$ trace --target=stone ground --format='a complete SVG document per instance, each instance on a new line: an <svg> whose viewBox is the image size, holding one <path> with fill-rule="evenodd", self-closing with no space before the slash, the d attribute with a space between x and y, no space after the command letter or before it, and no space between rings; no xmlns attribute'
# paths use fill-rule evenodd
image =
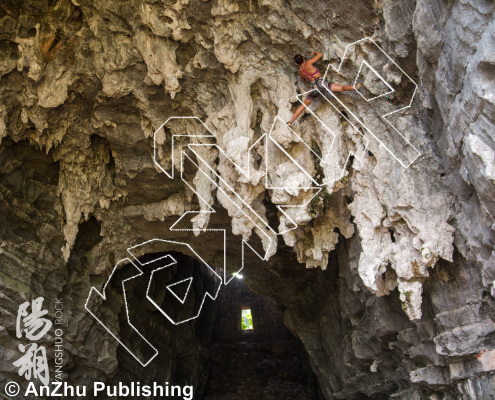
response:
<svg viewBox="0 0 495 400"><path fill-rule="evenodd" d="M222 156L204 150L203 159L278 232L278 251L266 262L248 254L244 274L253 289L272 298L282 312L284 324L300 339L327 400L400 399L483 400L495 393L495 229L495 130L494 71L495 3L484 0L313 0L256 0L240 2L229 0L129 0L124 3L116 0L1 0L0 13L0 386L19 377L12 363L19 356L15 325L18 305L42 295L47 301L64 297L67 372L73 385L96 381L171 379L196 386L199 399L208 380L207 362L214 307L204 309L200 319L188 325L163 324L156 315L142 329L160 350L160 357L145 370L86 312L84 305L91 287L101 289L118 261L128 256L127 248L157 237L189 243L211 265L221 265L219 248L209 234L190 237L169 229L185 211L204 209L185 182L158 172L153 153L164 170L180 165L178 152L172 152L171 135L196 134L198 127L184 119L158 129L169 116L196 116L215 132L216 144L239 165L247 166L244 156L265 131L306 168L305 175L278 150L270 171L256 168L267 156L262 146L254 149L253 174L248 180ZM337 141L310 112L292 126L313 152L296 139L285 124L299 104L295 96L308 90L290 57L297 53L324 52L320 70L339 62L348 43L371 36L419 87L413 102L392 120L422 154L408 169L401 165L369 134L368 151L347 161L347 154L362 151L361 135L322 98L309 107L336 135ZM374 107L358 97L339 96L346 108L370 127L396 149L403 141L378 116L408 104L414 84L383 58L369 42L362 42L341 72L330 74L335 83L352 82L363 57L378 67L397 91ZM217 211L210 219L193 217L191 227L227 229L235 233L231 257L241 257L240 236L257 238L249 218L240 215L234 199L222 194L200 171L190 166L183 171L203 199ZM294 207L290 213L299 228L282 234L290 223L276 205L304 204L312 192L266 188L264 175L276 186L288 182L306 187L313 178L326 183L326 192L305 207ZM115 292L109 328L125 333L125 311L121 293ZM379 79L364 84L372 94L380 95ZM160 314L146 302L135 315ZM194 141L183 135L178 146L184 148ZM279 385L262 381L267 393ZM330 164L317 155L330 154ZM39 343L51 346L52 336Z"/></svg>
<svg viewBox="0 0 495 400"><path fill-rule="evenodd" d="M304 380L302 368L297 353L285 350L292 347L290 340L283 343L266 340L265 341L253 340L247 334L245 340L229 343L215 343L210 346L210 382L204 400L248 400L252 399L267 400L314 400Z"/></svg>
<svg viewBox="0 0 495 400"><path fill-rule="evenodd" d="M318 383L310 368L302 343L284 326L281 313L272 298L252 292L243 280L235 279L221 292L216 302L217 308L212 342L209 347L209 377L205 392L204 400L276 400L280 399L317 400L319 393ZM244 331L240 329L240 313L243 308L251 308L254 330Z"/></svg>

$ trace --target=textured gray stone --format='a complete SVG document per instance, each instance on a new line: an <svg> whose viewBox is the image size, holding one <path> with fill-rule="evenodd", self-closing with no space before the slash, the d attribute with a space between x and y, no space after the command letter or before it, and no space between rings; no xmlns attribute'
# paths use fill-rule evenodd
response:
<svg viewBox="0 0 495 400"><path fill-rule="evenodd" d="M167 231L182 213L203 207L180 179L170 180L153 164L153 132L171 115L197 115L215 131L218 145L240 164L249 146L272 127L275 115L289 119L298 94L308 89L296 78L292 55L321 49L325 56L320 68L338 60L347 44L369 35L419 84L417 99L397 120L423 155L406 170L372 139L367 153L347 167L347 179L338 180L327 188L331 201L317 203L314 210L291 211L300 227L278 238L278 251L266 264L249 255L245 275L252 288L273 297L283 311L285 324L302 340L326 398L481 399L494 394L493 327L495 193L494 5L486 0L313 2L270 0L239 2L224 0L130 1L123 4L115 1L63 0L44 2L26 1L20 6L9 0L0 5L0 260L0 333L1 385L15 375L11 365L16 346L13 318L19 304L36 296L65 297L68 322L66 337L72 383L144 377L143 370L125 370L129 358L82 308L91 286L102 287L115 263L126 256L127 247L157 237L192 241L208 262L219 262L211 238ZM164 378L181 373L201 390L206 381L205 348L211 322L205 317L197 326L183 327L179 334L166 326L160 328L163 361L147 379ZM360 146L348 123L321 99L311 107L338 136L331 163L319 163L281 127L273 132L286 149L325 180L341 171L345 152ZM205 152L219 173L263 215L282 227L288 222L274 207L306 196L289 190L265 190L261 172L246 180L216 152ZM229 227L240 236L254 235L253 226L199 174L194 182L206 200L218 210L214 218L197 218L196 227ZM298 135L322 150L330 148L331 136L308 115L293 126ZM193 125L175 124L159 134L158 157L163 166L171 167L169 134L194 132ZM338 97L374 128L383 127L374 113L353 94ZM277 157L278 181L307 179ZM330 77L337 83L348 83L355 77L346 70ZM398 105L406 95L406 81L388 104ZM402 80L389 66L387 80ZM115 304L121 318L124 306ZM178 367L178 359L190 360ZM111 321L117 327L119 315Z"/></svg>

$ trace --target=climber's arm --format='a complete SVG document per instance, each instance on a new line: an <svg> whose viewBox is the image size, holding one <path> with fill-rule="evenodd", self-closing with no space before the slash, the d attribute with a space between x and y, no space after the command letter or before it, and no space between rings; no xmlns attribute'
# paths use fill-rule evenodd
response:
<svg viewBox="0 0 495 400"><path fill-rule="evenodd" d="M308 63L313 64L321 58L322 58L323 55L324 54L318 51L313 51L311 54L312 57L309 61L308 59Z"/></svg>

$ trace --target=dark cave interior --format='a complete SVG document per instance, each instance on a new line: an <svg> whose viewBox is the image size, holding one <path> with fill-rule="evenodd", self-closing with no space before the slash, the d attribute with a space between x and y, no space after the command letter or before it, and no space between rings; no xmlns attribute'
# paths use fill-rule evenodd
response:
<svg viewBox="0 0 495 400"><path fill-rule="evenodd" d="M208 285L209 271L205 266L189 256L176 252L170 254L178 263L160 270L160 275L150 272L158 266L146 264L143 275L125 284L127 307L123 306L122 283L132 275L132 264L127 263L116 270L106 290L107 299L103 307L99 307L99 315L108 320L113 310L119 310L119 335L126 347L137 353L146 353L147 349L139 344L141 340L131 326L129 322L158 350L158 354L146 367L142 367L122 345L117 350L119 372L115 374L115 382L139 379L142 383L154 381L167 381L177 384L194 386L195 399L216 400L272 399L317 400L324 399L303 345L284 325L281 312L269 296L254 293L241 278L233 279L228 285L220 287L216 301L206 298L198 318L175 325L161 314L144 294L148 294L162 309L167 309L167 302L177 306L177 316L186 315L197 308L203 299L203 285ZM248 308L252 311L253 330L243 330L241 326L241 311ZM155 259L164 267L168 264L163 254L142 256L139 261L145 264L146 258ZM174 286L177 298L171 294L170 286L177 282L186 284ZM171 375L163 375L165 363L171 368ZM193 277L189 288L187 288L187 277ZM180 298L185 299L184 304L177 303ZM128 322L126 310L130 313Z"/></svg>

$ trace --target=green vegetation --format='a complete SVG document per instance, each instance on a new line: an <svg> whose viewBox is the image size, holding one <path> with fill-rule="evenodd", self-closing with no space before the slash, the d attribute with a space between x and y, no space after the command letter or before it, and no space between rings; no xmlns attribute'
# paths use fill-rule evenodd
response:
<svg viewBox="0 0 495 400"><path fill-rule="evenodd" d="M241 319L241 324L242 330L253 330L252 314L250 309L244 309L242 310Z"/></svg>
<svg viewBox="0 0 495 400"><path fill-rule="evenodd" d="M323 205L325 209L331 205L331 195L327 191L325 187L324 190L322 192Z"/></svg>
<svg viewBox="0 0 495 400"><path fill-rule="evenodd" d="M320 194L316 196L311 200L310 205L308 212L311 218L315 218L319 215L323 214L325 210L331 205L331 194L327 192L325 187L320 193Z"/></svg>
<svg viewBox="0 0 495 400"><path fill-rule="evenodd" d="M320 158L322 157L322 153L320 148L316 140L312 139L312 145L311 147L314 153Z"/></svg>

